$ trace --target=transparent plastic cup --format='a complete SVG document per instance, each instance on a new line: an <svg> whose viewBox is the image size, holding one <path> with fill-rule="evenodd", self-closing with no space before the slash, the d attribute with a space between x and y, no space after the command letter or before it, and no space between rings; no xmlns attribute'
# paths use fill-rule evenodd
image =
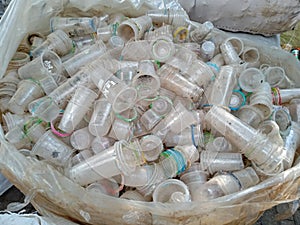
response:
<svg viewBox="0 0 300 225"><path fill-rule="evenodd" d="M22 127L23 126L16 126L13 128L5 134L5 138L18 149L22 148L29 144L30 142L30 141L26 135Z"/></svg>
<svg viewBox="0 0 300 225"><path fill-rule="evenodd" d="M248 68L241 73L238 80L239 81L239 85L244 91L249 92L253 92L259 89L261 85L265 80L263 73L258 69L254 68Z"/></svg>
<svg viewBox="0 0 300 225"><path fill-rule="evenodd" d="M32 150L32 154L39 156L55 165L60 166L66 166L68 161L70 160L73 153L73 150L67 145L55 136L51 131L47 131L36 143L33 147Z"/></svg>
<svg viewBox="0 0 300 225"><path fill-rule="evenodd" d="M165 97L171 101L172 103L176 97L176 94L172 91L168 90L164 88L160 88L159 91L159 96L163 97L163 98Z"/></svg>
<svg viewBox="0 0 300 225"><path fill-rule="evenodd" d="M152 31L153 30L149 30L149 31L145 33L144 40L153 41L154 41L161 38L162 37L167 39L173 41L173 27L170 25L164 25L160 27Z"/></svg>
<svg viewBox="0 0 300 225"><path fill-rule="evenodd" d="M164 64L157 72L158 76L159 75L161 82L161 87L172 91L176 93L177 95L190 98L193 102L197 102L201 97L203 93L203 89L188 80L173 67L169 66L170 65Z"/></svg>
<svg viewBox="0 0 300 225"><path fill-rule="evenodd" d="M152 178L152 174L154 173L155 167L154 165L145 165L143 166L137 167L136 170L129 175L124 175L123 178L124 185L128 186L129 187L142 187L148 184L149 182Z"/></svg>
<svg viewBox="0 0 300 225"><path fill-rule="evenodd" d="M239 56L245 51L244 43L240 38L236 37L229 37L231 38L227 38L225 41L225 42L229 41L232 45Z"/></svg>
<svg viewBox="0 0 300 225"><path fill-rule="evenodd" d="M74 156L72 157L71 161L71 165L73 166L81 162L83 162L87 159L93 156L94 154L94 152L89 149L84 149L86 150L83 150L78 153Z"/></svg>
<svg viewBox="0 0 300 225"><path fill-rule="evenodd" d="M28 120L24 125L24 133L27 137L32 143L36 143L41 137L42 136L45 134L46 130L46 129L43 125L41 120L39 119L30 119L32 120Z"/></svg>
<svg viewBox="0 0 300 225"><path fill-rule="evenodd" d="M121 37L117 36L112 36L108 41L108 45L110 49L123 49L123 48L125 44L125 43Z"/></svg>
<svg viewBox="0 0 300 225"><path fill-rule="evenodd" d="M83 128L79 129L72 133L72 134L70 137L70 142L73 148L77 150L81 150L89 148L91 145L91 143L94 138L94 137L89 131L88 127Z"/></svg>
<svg viewBox="0 0 300 225"><path fill-rule="evenodd" d="M284 156L283 153L283 147L278 145L274 143L265 135L259 132L242 121L222 108L217 106L213 106L206 115L205 119L207 123L219 132L234 145L255 165L265 174L276 174L282 171L282 161Z"/></svg>
<svg viewBox="0 0 300 225"><path fill-rule="evenodd" d="M129 190L125 192L120 196L120 198L129 200L140 201L145 201L145 202L149 200L146 198L141 194L138 191L134 190Z"/></svg>
<svg viewBox="0 0 300 225"><path fill-rule="evenodd" d="M95 44L91 46L79 53L74 56L68 60L64 62L62 66L69 76L73 76L75 73L79 71L81 67L85 65L94 59L104 54L106 50L106 47L102 41L98 40Z"/></svg>
<svg viewBox="0 0 300 225"><path fill-rule="evenodd" d="M209 21L207 21L202 24L199 24L197 28L190 33L190 37L193 42L201 43L205 38L212 30L214 27L213 23Z"/></svg>
<svg viewBox="0 0 300 225"><path fill-rule="evenodd" d="M153 202L172 203L188 202L191 201L190 198L190 194L188 188L182 181L173 179L169 179L159 184L155 189L152 196L153 196Z"/></svg>
<svg viewBox="0 0 300 225"><path fill-rule="evenodd" d="M245 47L242 53L242 59L246 64L247 62L247 67L259 67L260 61L259 63L260 58L260 54L257 48L253 47Z"/></svg>
<svg viewBox="0 0 300 225"><path fill-rule="evenodd" d="M62 118L59 125L59 129L67 133L70 133L75 130L76 127L80 122L93 104L93 103L98 96L99 95L90 89L83 86L79 86L75 92L75 93L68 104L65 110Z"/></svg>
<svg viewBox="0 0 300 225"><path fill-rule="evenodd" d="M31 78L36 79L40 79L46 77L55 73L60 73L62 64L61 60L57 54L55 52L51 51L44 51L39 57L19 68L18 71L19 77L22 79L27 79Z"/></svg>
<svg viewBox="0 0 300 225"><path fill-rule="evenodd" d="M170 9L164 10L158 9L160 10L148 10L147 15L151 18L154 23L164 24L165 23L172 25L176 27L182 26L186 26L188 24L189 18L187 14L184 10L180 10Z"/></svg>
<svg viewBox="0 0 300 225"><path fill-rule="evenodd" d="M23 80L20 84L15 94L13 95L8 104L8 109L12 112L18 114L24 114L26 110L27 112L28 106L28 104L34 100L39 98L43 96L45 94L44 93L41 87L38 83L31 80Z"/></svg>
<svg viewBox="0 0 300 225"><path fill-rule="evenodd" d="M96 154L97 154L112 146L115 142L115 140L111 138L107 137L95 137L92 142L91 144L91 148L95 155Z"/></svg>
<svg viewBox="0 0 300 225"><path fill-rule="evenodd" d="M262 111L257 108L253 106L247 105L243 106L237 111L237 117L254 128L257 128L259 125L264 119L264 115Z"/></svg>
<svg viewBox="0 0 300 225"><path fill-rule="evenodd" d="M294 161L295 155L295 154L300 145L300 129L299 124L293 121L291 123L289 135L285 136L284 148L285 150L285 157L283 161L283 165L285 170L291 167Z"/></svg>
<svg viewBox="0 0 300 225"><path fill-rule="evenodd" d="M238 53L237 50L232 43L232 41L227 39L220 45L220 49L223 56L224 60L226 63L227 64L240 64L242 63L242 59L240 58Z"/></svg>
<svg viewBox="0 0 300 225"><path fill-rule="evenodd" d="M141 41L131 41L127 42L123 49L122 48L121 57L123 60L132 61L150 60L151 58L151 47L149 42L144 40L139 40Z"/></svg>
<svg viewBox="0 0 300 225"><path fill-rule="evenodd" d="M73 45L72 39L63 31L61 30L56 30L48 35L46 41L44 41L41 45L34 49L33 50L31 53L31 55L35 58L39 56L45 51L49 50L53 51L60 56L63 56L71 52Z"/></svg>
<svg viewBox="0 0 300 225"><path fill-rule="evenodd" d="M148 61L140 61L137 73L133 78L132 82L132 86L136 88L140 99L152 97L152 96L157 95L157 91L159 90L160 86L160 80L158 76L156 74L154 66L152 62L147 60Z"/></svg>
<svg viewBox="0 0 300 225"><path fill-rule="evenodd" d="M103 41L104 42L108 42L109 40L112 36L114 31L113 32L113 27L111 25L107 25L107 26L97 28L97 37L98 39Z"/></svg>
<svg viewBox="0 0 300 225"><path fill-rule="evenodd" d="M242 154L238 153L233 153L209 151L202 151L200 157L200 163L202 170L207 171L211 174L213 174L219 171L235 171L240 170L244 168L244 162L243 164Z"/></svg>
<svg viewBox="0 0 300 225"><path fill-rule="evenodd" d="M128 143L124 141L120 141L115 143L112 147L91 157L84 161L72 167L66 174L75 182L81 185L85 185L101 180L105 178L110 178L117 175L121 174L128 175L135 171L136 167L140 161L140 156L136 155L137 149L130 149Z"/></svg>
<svg viewBox="0 0 300 225"><path fill-rule="evenodd" d="M210 60L214 57L215 53L216 46L215 45L212 41L204 41L201 46L200 55L202 60L206 62Z"/></svg>
<svg viewBox="0 0 300 225"><path fill-rule="evenodd" d="M264 73L266 78L266 80L270 85L272 87L287 88L291 87L291 82L287 76L286 77L285 70L281 67L268 67Z"/></svg>
<svg viewBox="0 0 300 225"><path fill-rule="evenodd" d="M281 133L284 137L284 134L288 132L288 128L290 127L291 123L291 117L287 108L280 108L273 111L272 118L276 123L278 126Z"/></svg>
<svg viewBox="0 0 300 225"><path fill-rule="evenodd" d="M143 114L140 119L140 121L146 129L148 131L150 131L163 119L161 115L157 114L156 112L151 109L150 109L143 113Z"/></svg>
<svg viewBox="0 0 300 225"><path fill-rule="evenodd" d="M202 88L206 88L210 82L211 83L214 79L214 74L210 67L207 64L200 60L195 60L190 66L184 75L188 78L188 80L196 84Z"/></svg>
<svg viewBox="0 0 300 225"><path fill-rule="evenodd" d="M166 36L160 36L153 40L150 44L151 53L151 57L154 61L155 60L162 62L165 62L169 60L175 53L175 47L173 42L172 39Z"/></svg>
<svg viewBox="0 0 300 225"><path fill-rule="evenodd" d="M39 83L45 94L48 95L58 87L58 85L54 78L52 76L48 76L39 80Z"/></svg>
<svg viewBox="0 0 300 225"><path fill-rule="evenodd" d="M6 112L8 113L2 114L2 120L4 124L4 127L6 127L8 131L12 130L14 127L25 123L29 119L31 115L29 114L20 115L9 113L11 112Z"/></svg>
<svg viewBox="0 0 300 225"><path fill-rule="evenodd" d="M129 140L132 134L132 125L128 122L121 119L115 118L114 122L112 123L112 127L108 135L110 137L116 140Z"/></svg>
<svg viewBox="0 0 300 225"><path fill-rule="evenodd" d="M250 187L254 186L260 182L260 180L256 172L255 171L252 167L248 167L244 169L239 171L236 171L232 173L239 181L241 185L241 190L244 190Z"/></svg>
<svg viewBox="0 0 300 225"><path fill-rule="evenodd" d="M236 111L240 109L240 108L246 104L246 96L242 91L238 90L233 90L232 94L230 98L229 107L232 111Z"/></svg>
<svg viewBox="0 0 300 225"><path fill-rule="evenodd" d="M182 153L186 159L188 163L193 163L199 160L199 152L196 146L192 145L183 145L181 146L175 146L174 149Z"/></svg>
<svg viewBox="0 0 300 225"><path fill-rule="evenodd" d="M232 93L237 82L237 74L235 68L232 66L228 65L226 66L222 66L219 75L214 82L213 87L212 85L212 90L211 94L209 98L209 104L216 105L221 105L227 107L229 106L230 101Z"/></svg>
<svg viewBox="0 0 300 225"><path fill-rule="evenodd" d="M92 135L101 137L106 135L109 131L111 127L113 120L111 116L112 109L112 105L105 99L103 98L99 100L97 100L94 104L94 110L91 119L89 123L89 130Z"/></svg>
<svg viewBox="0 0 300 225"><path fill-rule="evenodd" d="M207 143L205 147L205 148L207 151L220 152L231 152L233 151L233 147L229 141L226 138L222 137L217 137L212 141Z"/></svg>
<svg viewBox="0 0 300 225"><path fill-rule="evenodd" d="M269 137L273 142L278 144L279 146L283 146L284 142L280 134L280 132L279 127L275 121L270 120L266 120L261 123L257 129L261 132Z"/></svg>
<svg viewBox="0 0 300 225"><path fill-rule="evenodd" d="M296 122L300 122L300 99L296 98L291 100L288 106L289 110L292 120Z"/></svg>
<svg viewBox="0 0 300 225"><path fill-rule="evenodd" d="M195 182L204 183L207 181L208 177L208 173L200 169L200 165L199 163L195 163L191 165L191 168L186 171L181 175L180 176L180 180L184 182L185 184L189 186L189 184ZM193 166L195 167L195 164L198 168L193 168Z"/></svg>
<svg viewBox="0 0 300 225"><path fill-rule="evenodd" d="M154 135L147 135L140 139L140 142L141 150L144 156L145 160L150 161L154 161L158 158L160 154L163 150L164 149L162 141L160 138Z"/></svg>
<svg viewBox="0 0 300 225"><path fill-rule="evenodd" d="M111 178L109 179L103 179L94 183L91 184L86 187L86 190L91 191L89 192L99 193L107 195L114 197L118 197L119 195L119 185L115 179Z"/></svg>
<svg viewBox="0 0 300 225"><path fill-rule="evenodd" d="M149 16L145 15L145 16L138 17L136 18L132 18L128 20L123 21L120 25L117 30L118 35L123 38L124 41L126 42L132 38L133 38L136 40L137 40L141 39L144 35L144 33L152 27L152 20Z"/></svg>

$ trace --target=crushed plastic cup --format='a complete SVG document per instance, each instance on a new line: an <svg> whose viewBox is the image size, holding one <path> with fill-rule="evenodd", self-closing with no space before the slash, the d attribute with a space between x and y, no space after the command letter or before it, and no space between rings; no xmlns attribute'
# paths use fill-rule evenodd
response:
<svg viewBox="0 0 300 225"><path fill-rule="evenodd" d="M93 154L97 154L112 146L115 142L115 140L111 138L107 137L95 137L92 141L91 146L91 150L95 153Z"/></svg>
<svg viewBox="0 0 300 225"><path fill-rule="evenodd" d="M75 92L75 93L69 102L64 112L58 127L59 127L59 129L67 133L70 133L74 131L76 127L80 122L88 111L97 97L99 95L90 89L83 86L79 86Z"/></svg>
<svg viewBox="0 0 300 225"><path fill-rule="evenodd" d="M248 68L241 73L238 80L239 81L239 85L244 91L249 92L253 92L259 89L264 81L265 81L265 78L263 74L259 69L253 68Z"/></svg>
<svg viewBox="0 0 300 225"><path fill-rule="evenodd" d="M106 99L102 98L94 102L94 108L92 116L89 123L89 130L92 135L101 137L106 135L109 131L111 127L113 120L113 119L111 115L112 111L112 106Z"/></svg>
<svg viewBox="0 0 300 225"><path fill-rule="evenodd" d="M39 57L38 56L42 55L43 52L49 50L54 52L60 56L63 56L67 54L71 51L73 47L73 43L72 40L64 31L60 30L56 30L48 35L46 41L43 42L42 45L39 46L31 51L31 55L35 58Z"/></svg>
<svg viewBox="0 0 300 225"><path fill-rule="evenodd" d="M266 80L270 85L272 87L286 88L290 88L292 86L292 82L290 80L286 75L285 70L281 67L276 67L268 67L264 73L266 78Z"/></svg>
<svg viewBox="0 0 300 225"><path fill-rule="evenodd" d="M213 84L212 89L211 95L209 97L209 104L214 105L221 105L227 107L229 106L230 101L233 90L237 82L237 74L236 69L232 66L228 65L226 66L222 66L220 72L219 76L216 79Z"/></svg>
<svg viewBox="0 0 300 225"><path fill-rule="evenodd" d="M246 106L242 106L237 112L237 117L244 122L254 128L257 128L262 121L264 120L264 116L263 112L259 109L253 106L249 105L244 105Z"/></svg>
<svg viewBox="0 0 300 225"><path fill-rule="evenodd" d="M211 32L214 27L213 23L209 21L207 21L202 24L200 24L190 33L190 37L193 42L200 43L204 40L207 35Z"/></svg>
<svg viewBox="0 0 300 225"><path fill-rule="evenodd" d="M8 109L12 112L18 114L24 114L28 109L28 104L34 100L44 96L44 93L40 85L36 82L32 80L25 80L21 81L17 90L8 103Z"/></svg>
<svg viewBox="0 0 300 225"><path fill-rule="evenodd" d="M32 78L33 79L37 79L37 80L51 75L56 73L60 73L62 68L62 63L60 58L55 52L51 51L44 51L40 56L36 58L32 61L19 68L18 71L19 77L22 79L28 79Z"/></svg>
<svg viewBox="0 0 300 225"><path fill-rule="evenodd" d="M79 130L74 131L70 137L70 142L72 147L77 150L81 150L89 148L94 137L89 131L88 127L84 127L86 128L77 129Z"/></svg>
<svg viewBox="0 0 300 225"><path fill-rule="evenodd" d="M140 140L141 152L142 152L145 159L145 160L150 161L154 161L158 158L160 154L163 150L164 149L162 141L160 138L154 135L149 135L142 137Z"/></svg>
<svg viewBox="0 0 300 225"><path fill-rule="evenodd" d="M39 156L53 164L59 166L66 166L69 160L70 160L73 153L73 150L67 145L59 139L49 130L41 137L40 138L33 147L32 150L32 154Z"/></svg>
<svg viewBox="0 0 300 225"><path fill-rule="evenodd" d="M186 26L188 24L189 18L187 14L184 10L168 9L167 10L163 9L164 10L158 9L160 10L148 10L147 15L152 19L153 23L164 24L164 23L172 25L176 27L182 26Z"/></svg>
<svg viewBox="0 0 300 225"><path fill-rule="evenodd" d="M112 147L91 157L84 161L70 168L66 175L70 177L73 181L81 185L86 185L105 178L110 178L117 175L121 174L128 175L135 171L136 167L140 161L140 155L136 155L137 149L131 149L129 145L126 141L120 141L115 143Z"/></svg>
<svg viewBox="0 0 300 225"><path fill-rule="evenodd" d="M283 152L283 147L278 145L274 143L265 135L259 132L255 129L251 127L247 124L243 122L238 118L231 114L223 108L217 106L213 106L205 116L206 123L207 123L219 132L235 146L240 149L241 153L245 155L248 159L252 161L253 165L264 174L278 174L283 170L282 166L282 162L284 157Z"/></svg>
<svg viewBox="0 0 300 225"><path fill-rule="evenodd" d="M243 164L242 154L238 153L221 152L211 151L202 151L200 157L200 161L201 169L205 171L207 171L211 174L213 174L219 171L235 171L240 170L244 168L244 162Z"/></svg>
<svg viewBox="0 0 300 225"><path fill-rule="evenodd" d="M165 63L157 72L158 76L159 75L161 82L161 87L172 91L176 93L177 95L190 98L193 102L195 102L199 101L203 93L203 89L188 80L173 67L166 64Z"/></svg>
<svg viewBox="0 0 300 225"><path fill-rule="evenodd" d="M212 41L204 41L201 46L200 53L201 59L206 62L210 60L214 57L215 53L216 46L215 45Z"/></svg>
<svg viewBox="0 0 300 225"><path fill-rule="evenodd" d="M153 202L171 203L190 202L190 194L188 188L182 181L174 179L169 179L159 184L155 189L152 196L153 196Z"/></svg>
<svg viewBox="0 0 300 225"><path fill-rule="evenodd" d="M86 150L83 150L78 153L72 157L71 162L71 166L73 166L81 162L82 162L91 157L94 155L94 152L89 149L84 149Z"/></svg>
<svg viewBox="0 0 300 225"><path fill-rule="evenodd" d="M129 19L122 22L117 29L117 32L120 37L122 37L125 42L129 41L132 37L133 38L136 40L137 40L141 39L144 35L144 33L152 27L152 18L146 15L141 17L133 18Z"/></svg>

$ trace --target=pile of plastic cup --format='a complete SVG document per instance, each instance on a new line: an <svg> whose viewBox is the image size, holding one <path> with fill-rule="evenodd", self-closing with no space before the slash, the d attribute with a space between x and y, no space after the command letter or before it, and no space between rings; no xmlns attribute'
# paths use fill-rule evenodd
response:
<svg viewBox="0 0 300 225"><path fill-rule="evenodd" d="M51 19L50 33L44 36L37 33L31 35L27 42L23 42L11 62L6 74L0 81L0 109L2 113L2 123L6 140L20 150L26 155L49 163L88 191L136 201L150 201L175 204L192 201L204 201L235 193L252 186L291 167L300 144L300 91L288 77L284 69L275 65L262 63L260 50L244 43L242 39L215 37L213 24L209 21L202 24L190 21L185 12L176 10L150 10L147 14L136 18L126 17L122 14L74 18L55 17Z"/></svg>

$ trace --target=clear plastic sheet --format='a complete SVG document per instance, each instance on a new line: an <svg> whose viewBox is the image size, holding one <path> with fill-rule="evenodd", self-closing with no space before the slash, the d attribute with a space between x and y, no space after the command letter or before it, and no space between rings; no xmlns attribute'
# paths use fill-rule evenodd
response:
<svg viewBox="0 0 300 225"><path fill-rule="evenodd" d="M116 198L89 191L68 179L62 173L45 162L22 155L17 149L2 138L0 150L0 172L27 196L32 196L31 204L44 216L59 216L81 224L176 224L250 224L256 221L265 210L281 203L295 201L300 195L298 188L300 181L300 164L260 183L255 186L242 191L206 202L194 202L178 204L165 204L134 201ZM176 2L172 1L151 1L145 1L141 7L138 1L101 1L91 0L82 2L78 0L62 1L52 1L30 0L31 4L20 0L14 0L0 23L0 30L4 33L0 38L0 59L2 63L0 75L4 73L10 58L15 52L24 35L28 32L45 29L43 25L48 23L50 17L60 13L64 15L84 15L88 16L95 15L102 10L109 13L113 11L112 6L134 15L143 14L146 8L164 7L162 2L174 7ZM271 47L249 40L244 41L249 46L258 48L262 59L262 63L282 66L291 80L295 82L296 86L300 87L300 77L296 75L300 72L300 65L292 55L280 49ZM224 40L227 34L216 29L213 31L216 42ZM111 5L104 6L104 2ZM18 35L14 34L18 30Z"/></svg>

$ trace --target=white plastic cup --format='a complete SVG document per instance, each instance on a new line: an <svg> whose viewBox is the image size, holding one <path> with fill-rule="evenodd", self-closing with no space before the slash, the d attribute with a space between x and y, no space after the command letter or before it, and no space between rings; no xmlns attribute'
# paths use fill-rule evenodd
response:
<svg viewBox="0 0 300 225"><path fill-rule="evenodd" d="M177 95L190 98L193 102L197 102L200 98L204 92L202 88L191 82L187 79L174 68L166 64L165 63L157 72L158 76L159 75L161 82L161 87L172 91L176 93Z"/></svg>
<svg viewBox="0 0 300 225"><path fill-rule="evenodd" d="M232 152L233 150L233 148L231 144L226 138L222 137L217 137L212 141L207 143L205 147L205 148L207 151L222 152Z"/></svg>
<svg viewBox="0 0 300 225"><path fill-rule="evenodd" d="M45 94L44 93L41 87L37 82L30 80L23 80L20 84L15 94L13 95L8 104L8 109L12 112L18 114L24 114L26 110L27 112L28 106L28 104L34 100L39 98L43 96Z"/></svg>
<svg viewBox="0 0 300 225"><path fill-rule="evenodd" d="M209 104L216 105L221 105L227 107L229 106L230 101L233 90L237 82L237 76L236 69L232 66L228 65L226 66L222 66L219 75L214 82L212 89L211 95L209 97Z"/></svg>
<svg viewBox="0 0 300 225"><path fill-rule="evenodd" d="M259 89L261 85L265 80L265 78L263 74L259 69L253 68L248 68L241 73L238 80L239 81L239 85L244 91L249 92L253 92Z"/></svg>
<svg viewBox="0 0 300 225"><path fill-rule="evenodd" d="M135 154L138 150L136 149L131 149L128 143L124 141L120 141L115 143L112 147L91 157L84 161L72 167L66 174L75 182L81 185L86 185L105 178L110 178L117 175L121 174L128 175L135 171L136 167L140 161L140 157Z"/></svg>
<svg viewBox="0 0 300 225"><path fill-rule="evenodd" d="M91 157L94 155L93 151L89 150L91 149L86 149L84 150L83 150L78 153L74 156L72 157L71 161L71 165L73 166L81 162L82 162Z"/></svg>
<svg viewBox="0 0 300 225"><path fill-rule="evenodd" d="M109 131L111 127L113 118L111 117L112 107L112 106L106 99L102 98L103 99L97 100L94 104L94 110L91 119L89 123L89 130L92 135L101 137L106 135Z"/></svg>
<svg viewBox="0 0 300 225"><path fill-rule="evenodd" d="M47 131L37 142L33 147L31 152L35 155L39 156L55 165L60 166L66 166L68 161L70 160L73 153L73 150L67 145L55 136L51 131Z"/></svg>
<svg viewBox="0 0 300 225"><path fill-rule="evenodd" d="M206 62L210 60L214 57L215 53L216 46L215 45L212 41L204 41L201 46L200 55L202 60Z"/></svg>
<svg viewBox="0 0 300 225"><path fill-rule="evenodd" d="M90 108L95 100L98 96L99 95L90 89L83 86L79 86L75 92L75 93L68 104L65 110L62 118L60 122L58 128L67 133L70 133L75 130L76 126L78 125Z"/></svg>
<svg viewBox="0 0 300 225"><path fill-rule="evenodd" d="M224 60L226 63L227 64L240 64L242 63L242 59L240 58L238 53L236 49L234 47L231 41L231 40L226 39L220 46L220 49L223 56Z"/></svg>
<svg viewBox="0 0 300 225"><path fill-rule="evenodd" d="M198 24L200 25L194 30L190 33L190 37L193 42L201 43L209 33L213 30L214 26L211 21L207 21L202 24Z"/></svg>
<svg viewBox="0 0 300 225"><path fill-rule="evenodd" d="M89 131L88 127L83 128L79 129L72 133L72 134L70 137L70 142L73 148L77 150L81 150L89 148L94 137Z"/></svg>
<svg viewBox="0 0 300 225"><path fill-rule="evenodd" d="M56 73L60 73L61 71L61 67L62 63L60 58L59 57L55 52L51 51L44 51L39 57L19 68L18 71L19 77L22 79L27 79L32 78L37 80L48 76Z"/></svg>
<svg viewBox="0 0 300 225"><path fill-rule="evenodd" d="M173 179L169 179L159 184L155 189L152 196L153 196L153 202L170 203L190 202L190 194L188 188L182 181Z"/></svg>
<svg viewBox="0 0 300 225"><path fill-rule="evenodd" d="M112 146L115 142L115 140L111 138L107 137L95 137L92 142L91 145L91 150L95 153L93 154L97 154Z"/></svg>
<svg viewBox="0 0 300 225"><path fill-rule="evenodd" d="M141 150L146 161L154 161L158 158L160 154L163 150L164 149L162 141L160 138L154 135L148 135L141 138L140 141Z"/></svg>
<svg viewBox="0 0 300 225"><path fill-rule="evenodd" d="M250 125L251 127L256 128L258 127L260 123L264 120L264 115L262 111L255 107L250 105L244 105L246 106L242 106L237 112L237 117L241 120Z"/></svg>
<svg viewBox="0 0 300 225"><path fill-rule="evenodd" d="M176 27L182 26L186 26L188 24L189 18L187 14L184 10L168 9L167 10L163 9L158 9L160 10L148 10L147 15L152 19L153 23L157 23L161 24L166 23L172 25Z"/></svg>
<svg viewBox="0 0 300 225"><path fill-rule="evenodd" d="M136 88L138 92L139 99L149 98L157 95L157 91L159 90L160 86L160 80L159 78L156 74L154 66L152 62L147 60L148 61L140 61L139 64L138 68L137 73L133 78L132 82L132 86Z"/></svg>
<svg viewBox="0 0 300 225"><path fill-rule="evenodd" d="M219 171L228 171L226 172L240 170L244 168L244 162L243 164L242 154L238 153L233 153L209 151L202 151L200 157L200 161L201 169L205 171L207 171L211 174L213 174Z"/></svg>
<svg viewBox="0 0 300 225"><path fill-rule="evenodd" d="M122 22L117 29L117 32L120 37L122 37L125 42L126 42L132 38L133 38L136 40L137 40L141 39L144 35L144 33L152 27L152 20L149 16L145 15L140 17L134 18L129 19Z"/></svg>

